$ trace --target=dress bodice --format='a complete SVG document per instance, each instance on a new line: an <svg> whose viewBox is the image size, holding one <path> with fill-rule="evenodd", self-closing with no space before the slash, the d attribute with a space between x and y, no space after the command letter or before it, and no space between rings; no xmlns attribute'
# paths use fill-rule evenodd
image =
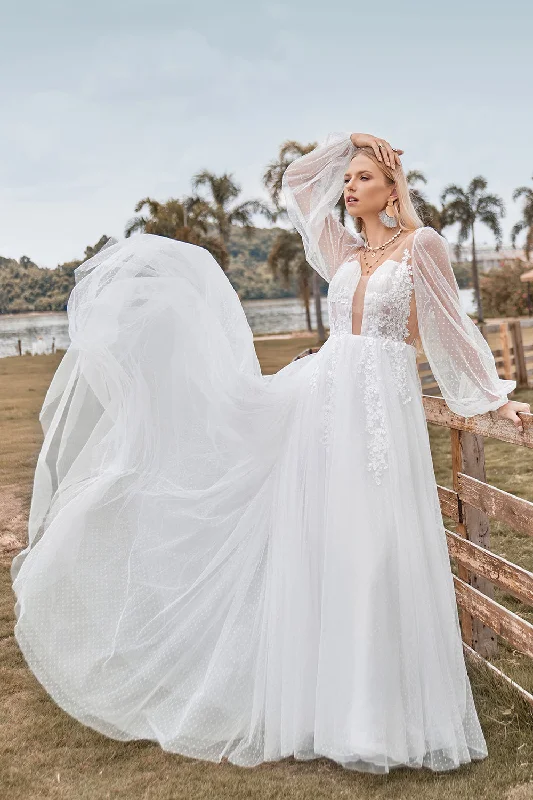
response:
<svg viewBox="0 0 533 800"><path fill-rule="evenodd" d="M449 408L456 414L468 417L494 410L508 402L507 394L516 388L516 381L500 379L491 349L480 330L462 307L458 284L453 270L448 243L443 236L430 226L422 225L413 230L408 253L399 261L388 260L379 265L370 276L363 276L358 258L365 243L364 236L342 224L335 210L344 188L346 171L357 150L349 132L331 133L314 149L294 160L283 173L282 186L289 218L302 239L307 262L329 283L328 302L330 318L330 348L352 344L363 352L409 352L412 361L414 351L422 350ZM358 336L361 341L347 342Z"/></svg>
<svg viewBox="0 0 533 800"><path fill-rule="evenodd" d="M412 271L409 250L405 248L401 261L387 259L368 277L362 275L359 259L350 260L341 265L330 282L328 294L328 306L330 325L330 335L358 334L407 342L412 344L416 337L416 312L414 306Z"/></svg>

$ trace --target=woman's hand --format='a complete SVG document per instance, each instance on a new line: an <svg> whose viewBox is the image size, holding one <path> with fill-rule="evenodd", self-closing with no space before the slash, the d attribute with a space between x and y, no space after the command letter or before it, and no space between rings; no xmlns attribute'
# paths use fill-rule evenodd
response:
<svg viewBox="0 0 533 800"><path fill-rule="evenodd" d="M360 133L352 133L350 137L355 147L371 146L375 154L378 159L385 162L388 166L393 168L397 165L401 165L399 156L405 152L400 149L393 149L389 143L385 140L374 136L370 134Z"/></svg>
<svg viewBox="0 0 533 800"><path fill-rule="evenodd" d="M530 408L530 404L516 401L510 401L496 409L498 415L504 418L509 419L512 421L519 432L523 432L523 423L517 413L518 411L522 412L531 413Z"/></svg>

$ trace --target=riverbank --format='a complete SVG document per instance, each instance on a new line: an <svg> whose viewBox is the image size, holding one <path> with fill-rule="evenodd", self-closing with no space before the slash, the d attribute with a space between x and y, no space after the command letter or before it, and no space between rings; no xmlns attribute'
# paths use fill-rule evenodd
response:
<svg viewBox="0 0 533 800"><path fill-rule="evenodd" d="M42 337L45 347L45 352L50 353L53 345L57 349L67 349L69 342L67 312L30 311L22 313L12 313L0 315L0 358L17 354L20 340L22 352L31 352L36 340ZM242 305L254 337L288 337L292 335L304 337L309 335L303 303L296 297L275 299L243 300ZM329 326L327 297L321 296L322 313L325 327ZM470 310L471 300L467 290L461 290L461 300L466 310ZM316 320L313 305L311 311L311 319L313 327L316 331Z"/></svg>

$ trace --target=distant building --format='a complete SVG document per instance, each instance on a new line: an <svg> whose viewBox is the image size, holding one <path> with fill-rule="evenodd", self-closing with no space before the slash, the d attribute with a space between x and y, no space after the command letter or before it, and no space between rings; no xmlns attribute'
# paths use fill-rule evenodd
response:
<svg viewBox="0 0 533 800"><path fill-rule="evenodd" d="M497 251L494 246L482 245L476 247L476 258L479 271L489 271L498 266L500 261L504 259L519 259L527 263L523 249L519 248L513 248L509 246L503 246ZM472 262L471 245L467 244L461 247L461 257L458 262L455 253L455 244L450 243L450 252L454 263L467 263Z"/></svg>

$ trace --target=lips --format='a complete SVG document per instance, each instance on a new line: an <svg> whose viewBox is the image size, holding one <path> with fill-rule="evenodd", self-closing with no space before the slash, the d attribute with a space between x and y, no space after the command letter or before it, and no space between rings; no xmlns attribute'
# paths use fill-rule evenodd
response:
<svg viewBox="0 0 533 800"><path fill-rule="evenodd" d="M358 202L357 199L356 199L352 197L348 197L346 200L346 204L349 204Z"/></svg>

